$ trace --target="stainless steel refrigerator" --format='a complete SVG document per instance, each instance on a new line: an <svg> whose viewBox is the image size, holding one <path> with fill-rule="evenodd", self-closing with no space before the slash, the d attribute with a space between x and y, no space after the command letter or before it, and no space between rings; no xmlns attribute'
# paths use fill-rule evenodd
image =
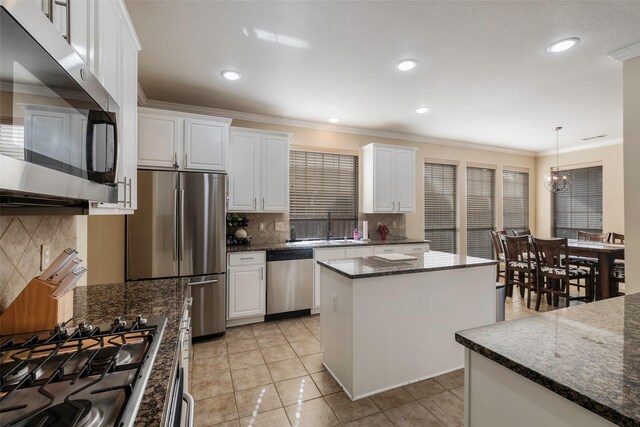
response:
<svg viewBox="0 0 640 427"><path fill-rule="evenodd" d="M138 175L138 207L134 214L127 216L126 229L126 279L130 280L184 277L188 278L193 304L191 308L192 333L194 337L224 332L226 319L226 264L225 175L208 173L139 170Z"/></svg>

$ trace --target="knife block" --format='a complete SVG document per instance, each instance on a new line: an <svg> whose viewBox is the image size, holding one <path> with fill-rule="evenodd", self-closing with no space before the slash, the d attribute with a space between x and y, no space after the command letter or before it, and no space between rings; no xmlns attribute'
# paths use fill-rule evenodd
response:
<svg viewBox="0 0 640 427"><path fill-rule="evenodd" d="M70 320L73 316L73 301L74 293L70 291L59 297L54 297L50 295L57 287L37 278L33 278L0 317L0 335L8 335L48 330L52 330L56 324Z"/></svg>

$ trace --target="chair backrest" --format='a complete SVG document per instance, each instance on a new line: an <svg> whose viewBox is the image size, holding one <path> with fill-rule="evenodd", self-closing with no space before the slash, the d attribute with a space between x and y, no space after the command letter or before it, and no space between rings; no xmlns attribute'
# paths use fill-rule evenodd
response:
<svg viewBox="0 0 640 427"><path fill-rule="evenodd" d="M523 229L519 230L513 229L512 232L514 236L531 236L532 234L530 229Z"/></svg>
<svg viewBox="0 0 640 427"><path fill-rule="evenodd" d="M624 244L624 234L620 234L613 232L611 235L610 242L614 244Z"/></svg>
<svg viewBox="0 0 640 427"><path fill-rule="evenodd" d="M504 253L504 249L500 238L501 233L502 235L507 234L505 230L496 231L490 230L493 245L495 253L495 258L499 260L499 255Z"/></svg>
<svg viewBox="0 0 640 427"><path fill-rule="evenodd" d="M532 239L537 266L539 271L543 272L542 267L547 267L552 268L555 270L560 269L565 270L566 276L568 278L569 263L562 260L568 260L569 254L568 242L566 238L558 239L540 239L532 236Z"/></svg>
<svg viewBox="0 0 640 427"><path fill-rule="evenodd" d="M596 242L608 243L609 241L609 233L591 233L582 231L578 231L578 235L577 240Z"/></svg>
<svg viewBox="0 0 640 427"><path fill-rule="evenodd" d="M518 262L529 262L529 255L531 252L531 245L530 241L529 236L504 236L503 240L505 244L505 258L507 262L513 261Z"/></svg>

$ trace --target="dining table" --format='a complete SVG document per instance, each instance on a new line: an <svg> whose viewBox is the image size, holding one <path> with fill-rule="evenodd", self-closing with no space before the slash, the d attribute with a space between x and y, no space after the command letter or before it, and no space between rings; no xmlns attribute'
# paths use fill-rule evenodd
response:
<svg viewBox="0 0 640 427"><path fill-rule="evenodd" d="M614 265L615 260L619 259L624 260L624 244L614 244L610 243L568 239L569 256L570 255L594 258L598 260L598 277L596 282L595 296L597 301L617 296L617 290L612 288L612 282L610 279Z"/></svg>

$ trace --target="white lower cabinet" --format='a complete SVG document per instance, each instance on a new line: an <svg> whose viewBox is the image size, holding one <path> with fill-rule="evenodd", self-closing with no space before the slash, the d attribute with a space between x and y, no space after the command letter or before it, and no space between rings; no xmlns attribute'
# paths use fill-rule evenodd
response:
<svg viewBox="0 0 640 427"><path fill-rule="evenodd" d="M332 248L328 249L314 249L314 269L313 296L313 309L316 309L320 307L321 295L321 268L317 261L324 261L340 259L345 259L345 248Z"/></svg>
<svg viewBox="0 0 640 427"><path fill-rule="evenodd" d="M265 252L242 252L238 253L229 254L227 274L228 274L228 294L227 320L232 320L265 315L266 311L266 273Z"/></svg>

